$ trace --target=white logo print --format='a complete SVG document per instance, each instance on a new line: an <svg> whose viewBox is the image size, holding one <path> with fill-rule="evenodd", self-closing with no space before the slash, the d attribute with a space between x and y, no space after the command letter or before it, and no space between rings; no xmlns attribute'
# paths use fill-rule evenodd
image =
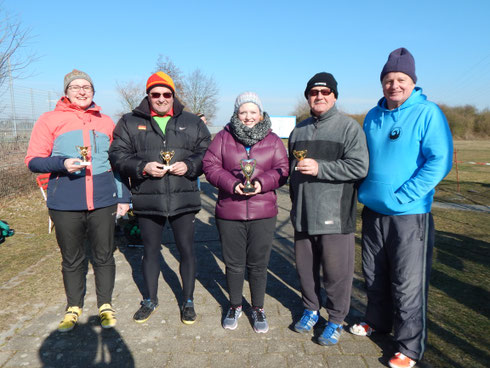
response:
<svg viewBox="0 0 490 368"><path fill-rule="evenodd" d="M186 127L179 127L179 131L180 130L182 131L186 129Z"/></svg>

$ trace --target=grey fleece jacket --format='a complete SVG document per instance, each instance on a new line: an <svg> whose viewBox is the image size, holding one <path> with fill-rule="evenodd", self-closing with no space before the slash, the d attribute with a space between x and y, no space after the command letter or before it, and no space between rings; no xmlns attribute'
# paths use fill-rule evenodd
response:
<svg viewBox="0 0 490 368"><path fill-rule="evenodd" d="M341 114L334 105L330 110L318 117L311 117L299 123L289 137L290 177L290 194L292 202L291 219L295 230L299 232L306 232L310 235L335 234L347 234L355 231L356 221L356 183L367 175L368 167L368 153L365 135L360 125L354 119ZM294 169L297 163L291 151L307 149L307 158L315 159L318 163L319 168L317 177L302 174Z"/></svg>

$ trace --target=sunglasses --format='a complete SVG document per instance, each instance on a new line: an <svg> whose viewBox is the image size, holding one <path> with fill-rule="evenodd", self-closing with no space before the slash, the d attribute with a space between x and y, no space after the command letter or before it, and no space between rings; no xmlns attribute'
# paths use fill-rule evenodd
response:
<svg viewBox="0 0 490 368"><path fill-rule="evenodd" d="M164 98L167 99L171 98L173 94L170 92L159 93L157 92L154 92L150 93L151 98L156 99L160 98L160 97L162 94Z"/></svg>
<svg viewBox="0 0 490 368"><path fill-rule="evenodd" d="M315 90L313 89L309 91L309 95L313 97L316 97L320 92L323 96L327 96L331 94L332 92L332 90L328 89Z"/></svg>

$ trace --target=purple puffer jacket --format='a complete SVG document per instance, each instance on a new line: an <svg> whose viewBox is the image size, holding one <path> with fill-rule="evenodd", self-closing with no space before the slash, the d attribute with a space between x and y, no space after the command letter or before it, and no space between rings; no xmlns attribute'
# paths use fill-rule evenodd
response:
<svg viewBox="0 0 490 368"><path fill-rule="evenodd" d="M218 133L208 148L203 160L203 170L207 179L211 184L219 189L218 199L216 205L216 217L228 220L254 220L274 217L278 214L276 194L275 190L286 183L288 175L288 161L287 152L283 143L279 137L270 130L266 137L251 147L250 151L248 156L244 145L236 140L231 133L228 125ZM251 179L261 182L262 192L253 196L242 196L234 193L235 186L240 182L244 183L244 177L240 167L240 159L252 158L257 160L257 164Z"/></svg>

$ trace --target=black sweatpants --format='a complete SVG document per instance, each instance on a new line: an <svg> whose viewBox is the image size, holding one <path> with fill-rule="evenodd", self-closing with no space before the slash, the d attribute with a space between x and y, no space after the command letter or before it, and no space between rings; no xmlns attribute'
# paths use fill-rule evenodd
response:
<svg viewBox="0 0 490 368"><path fill-rule="evenodd" d="M138 219L144 248L143 265L143 273L146 286L149 294L147 297L154 303L158 303L157 291L158 287L158 280L160 272L160 254L162 239L162 234L167 218L162 216L154 216L138 215ZM194 238L195 212L167 217L173 232L180 258L179 272L181 277L183 288L183 301L193 298L195 283L196 262L194 248Z"/></svg>
<svg viewBox="0 0 490 368"><path fill-rule="evenodd" d="M329 315L329 321L338 324L342 323L349 311L354 267L354 249L355 239L353 233L345 234L329 234L312 236L305 232L295 232L295 252L296 266L301 285L303 305L306 309L317 311L321 309L321 295L320 266L323 271L323 285L327 295L326 309Z"/></svg>
<svg viewBox="0 0 490 368"><path fill-rule="evenodd" d="M73 306L83 307L86 288L86 263L85 240L88 239L91 251L95 278L97 301L98 307L111 302L115 278L115 263L113 254L115 249L114 240L115 217L117 205L106 207L89 211L69 211L49 210L49 214L54 223L57 241L61 251L62 259L62 272L68 307Z"/></svg>
<svg viewBox="0 0 490 368"><path fill-rule="evenodd" d="M231 306L237 306L242 305L243 286L246 268L248 273L252 306L256 307L263 308L267 281L267 270L269 262L276 222L276 217L272 218L244 221L227 220L216 218L217 227L219 231L222 248L222 253L226 268L226 274Z"/></svg>
<svg viewBox="0 0 490 368"><path fill-rule="evenodd" d="M420 360L424 354L427 338L427 328L426 323L428 290L434 242L434 223L431 213L395 216L382 215L364 206L362 214L362 262L367 291L368 303L365 320L370 326L381 332L390 332L394 328L394 338L398 346L398 351L415 360Z"/></svg>

